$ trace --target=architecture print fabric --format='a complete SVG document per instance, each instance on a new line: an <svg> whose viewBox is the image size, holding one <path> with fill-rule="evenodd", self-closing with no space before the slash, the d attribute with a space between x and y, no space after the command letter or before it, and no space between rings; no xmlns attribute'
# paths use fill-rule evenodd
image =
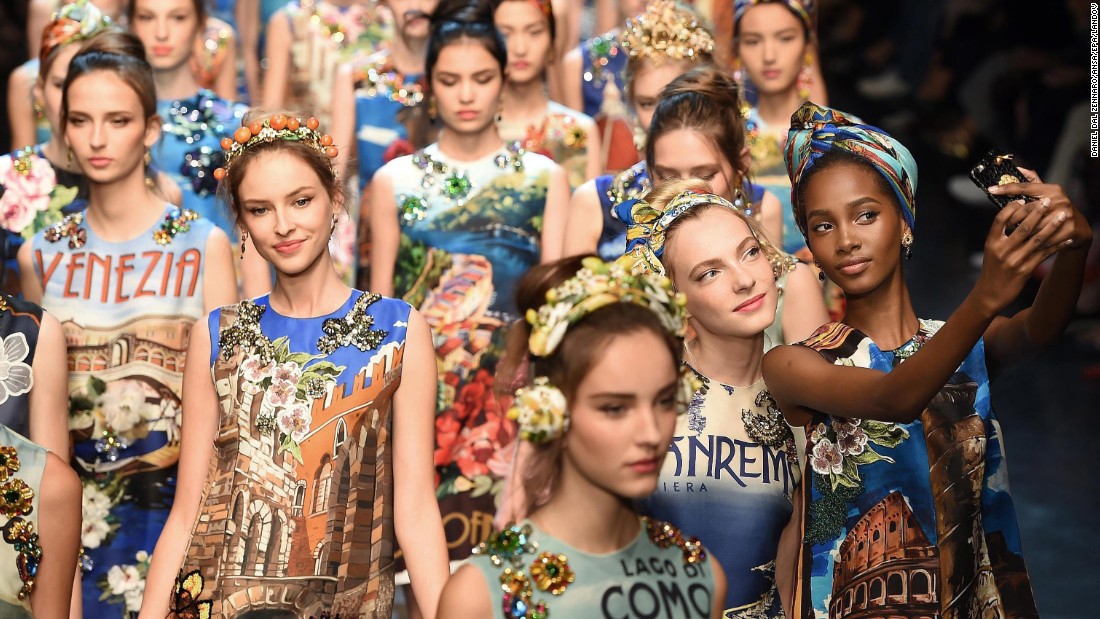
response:
<svg viewBox="0 0 1100 619"><path fill-rule="evenodd" d="M287 318L276 313L265 296L212 312L209 325L215 339L210 360L220 406L214 457L181 575L198 569L206 586L199 599L212 601L213 616L240 616L247 612L288 613L297 616L389 617L393 599L393 504L391 435L393 396L399 386L410 305L355 290L344 305L330 315L314 318Z"/></svg>
<svg viewBox="0 0 1100 619"><path fill-rule="evenodd" d="M802 486L802 546L798 562L795 610L797 617L840 619L884 616L923 619L982 617L1038 617L1023 556L1015 511L1008 488L1006 464L998 425L991 407L983 341L978 343L950 380L913 423L902 424L816 415L808 428L806 482ZM882 351L867 336L839 322L825 325L803 344L834 364L863 367L889 372L935 334L942 323L922 320L919 332L909 343L893 351Z"/></svg>

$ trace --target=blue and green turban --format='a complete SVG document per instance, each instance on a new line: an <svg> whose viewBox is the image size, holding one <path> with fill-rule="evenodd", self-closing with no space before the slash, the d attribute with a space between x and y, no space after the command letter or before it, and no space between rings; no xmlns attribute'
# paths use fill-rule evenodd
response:
<svg viewBox="0 0 1100 619"><path fill-rule="evenodd" d="M797 195L801 180L824 154L836 149L846 152L865 161L884 176L895 193L904 219L911 230L915 230L915 195L917 184L917 164L908 149L877 127L853 122L841 112L806 101L792 117L785 152L785 161L792 184L792 203L801 232L806 236L805 219L800 216Z"/></svg>
<svg viewBox="0 0 1100 619"><path fill-rule="evenodd" d="M780 4L785 6L791 11L802 21L808 33L813 34L815 29L814 0L734 0L734 25L738 24L746 11L756 5L768 3Z"/></svg>

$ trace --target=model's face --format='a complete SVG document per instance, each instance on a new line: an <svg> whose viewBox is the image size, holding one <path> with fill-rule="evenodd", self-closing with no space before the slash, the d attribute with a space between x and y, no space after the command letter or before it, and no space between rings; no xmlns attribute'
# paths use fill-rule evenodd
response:
<svg viewBox="0 0 1100 619"><path fill-rule="evenodd" d="M641 127L648 131L659 96L662 89L689 68L689 64L681 61L672 61L666 60L656 66L650 61L646 60L634 75L631 87L631 99L635 114Z"/></svg>
<svg viewBox="0 0 1100 619"><path fill-rule="evenodd" d="M712 139L693 129L678 129L663 134L656 139L654 147L653 176L657 184L693 178L705 181L711 186L711 192L732 201L732 189L739 181L739 176L730 164L717 150Z"/></svg>
<svg viewBox="0 0 1100 619"><path fill-rule="evenodd" d="M312 267L327 256L333 219L338 210L315 171L301 157L286 151L265 152L249 161L238 188L239 225L251 236L258 253L275 267L276 272L287 275L297 275Z"/></svg>
<svg viewBox="0 0 1100 619"><path fill-rule="evenodd" d="M469 134L482 132L493 125L498 109L503 80L501 68L497 61L479 42L463 39L444 47L440 52L432 73L431 84L432 94L435 99L439 117L446 129L460 133Z"/></svg>
<svg viewBox="0 0 1100 619"><path fill-rule="evenodd" d="M763 94L781 93L797 86L797 78L802 68L807 44L802 23L791 11L778 3L763 3L754 6L746 11L740 22L740 33L736 49L739 57L754 86Z"/></svg>
<svg viewBox="0 0 1100 619"><path fill-rule="evenodd" d="M54 60L44 81L40 77L35 86L35 97L42 102L52 132L59 132L63 87L70 62L81 47L77 44L68 44L58 49Z"/></svg>
<svg viewBox="0 0 1100 619"><path fill-rule="evenodd" d="M664 341L651 330L640 330L614 337L603 348L575 392L570 408L570 427L565 437L562 463L563 475L571 473L580 479L612 495L630 499L644 498L655 490L661 466L673 436L677 413L678 360L673 358Z"/></svg>
<svg viewBox="0 0 1100 619"><path fill-rule="evenodd" d="M517 84L528 84L543 79L544 72L549 60L552 47L548 16L544 14L534 0L513 0L500 3L494 14L495 24L506 40L508 59L507 80Z"/></svg>
<svg viewBox="0 0 1100 619"><path fill-rule="evenodd" d="M677 227L667 244L665 258L676 287L687 295L687 310L693 327L701 337L707 334L751 338L761 333L774 322L778 299L778 291L772 266L745 221L725 207L709 207L698 216L685 221Z"/></svg>
<svg viewBox="0 0 1100 619"><path fill-rule="evenodd" d="M190 61L194 43L200 31L200 26L193 0L135 0L131 30L143 41L148 61L155 71L164 71L177 69Z"/></svg>
<svg viewBox="0 0 1100 619"><path fill-rule="evenodd" d="M876 176L877 172L865 166L854 164L838 164L814 174L807 185L801 188L804 199L809 248L827 276L849 296L865 294L879 287L899 270L901 237L906 227L900 216L893 193L884 193Z"/></svg>
<svg viewBox="0 0 1100 619"><path fill-rule="evenodd" d="M386 4L390 9L393 15L395 31L399 33L408 41L425 40L429 34L429 21L430 15L436 8L439 0L388 0Z"/></svg>
<svg viewBox="0 0 1100 619"><path fill-rule="evenodd" d="M103 184L114 182L143 169L145 151L155 143L160 134L159 123L146 117L137 93L121 77L110 71L102 70L85 74L70 82L68 94L69 113L65 129L65 139L81 169L91 182Z"/></svg>

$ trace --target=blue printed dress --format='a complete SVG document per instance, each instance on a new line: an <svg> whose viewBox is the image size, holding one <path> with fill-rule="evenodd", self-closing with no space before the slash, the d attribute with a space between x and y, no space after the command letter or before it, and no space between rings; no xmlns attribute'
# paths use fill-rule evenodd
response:
<svg viewBox="0 0 1100 619"><path fill-rule="evenodd" d="M436 347L439 375L435 455L437 490L452 560L462 559L490 534L495 498L509 469L517 430L493 392L495 367L505 347L506 327L518 317L514 302L515 285L527 269L539 262L541 221L554 162L542 155L526 152L513 145L471 163L449 160L434 144L413 155L397 159L388 164L399 210L401 237L395 269L395 292L421 311L432 328Z"/></svg>
<svg viewBox="0 0 1100 619"><path fill-rule="evenodd" d="M906 425L817 414L808 426L806 482L802 484L801 547L797 562L794 614L801 619L860 617L1038 617L1009 488L1000 428L991 406L984 343L980 340L940 392L932 399L918 419ZM829 323L800 345L818 351L828 362L889 372L935 335L942 323L922 320L915 338L896 350L882 350L864 334L842 323Z"/></svg>
<svg viewBox="0 0 1100 619"><path fill-rule="evenodd" d="M355 117L357 156L360 192L364 192L377 170L394 157L389 154L405 155L415 150L409 143L408 129L402 117L402 111L412 108L423 101L422 75L405 75L397 71L388 52L384 50L369 57L354 67L353 78L355 90Z"/></svg>
<svg viewBox="0 0 1100 619"><path fill-rule="evenodd" d="M186 99L157 101L157 111L164 122L162 136L150 151L154 164L180 186L183 197L183 207L193 210L222 229L232 240L238 235L229 217L228 206L218 200L216 194L218 183L212 172L224 164L224 153L219 143L223 137L230 137L240 125L240 120L247 108L220 98L213 92L205 89Z"/></svg>
<svg viewBox="0 0 1100 619"><path fill-rule="evenodd" d="M699 537L722 566L728 582L725 606L731 619L759 619L783 617L775 582L774 565L781 532L791 518L793 509L791 497L801 478L793 435L762 379L749 387L735 387L716 382L696 372L702 383L689 404L688 414L678 418L675 435L663 465L657 490L645 503L652 516L665 520Z"/></svg>
<svg viewBox="0 0 1100 619"><path fill-rule="evenodd" d="M266 296L216 310L208 318L212 342L209 362L220 405L212 463L182 569L184 576L196 572L203 580L193 591L200 604L210 604L212 617L239 617L247 615L310 617L357 617L389 619L394 591L393 471L392 466L393 395L400 385L410 306L404 302L353 290L343 305L331 314L310 318L280 316ZM174 608L182 617L190 607L174 599Z"/></svg>
<svg viewBox="0 0 1100 619"><path fill-rule="evenodd" d="M613 84L621 94L626 91L622 75L627 64L627 53L620 47L618 31L611 31L582 42L579 48L581 52L583 111L585 115L594 118L601 113L607 87Z"/></svg>
<svg viewBox="0 0 1100 619"><path fill-rule="evenodd" d="M653 188L645 161L641 161L630 168L614 175L600 175L594 181L600 204L602 223L601 233L597 249L598 255L606 261L614 261L626 252L626 225L616 217L614 210L615 206L628 200L643 198Z"/></svg>
<svg viewBox="0 0 1100 619"><path fill-rule="evenodd" d="M84 484L82 544L90 561L82 583L84 613L90 617L118 617L137 609L141 596L134 597L130 575L143 573L169 513L174 493L179 452L182 374L192 324L203 315L204 249L215 226L192 212L166 204L164 218L130 241L110 242L99 237L79 212L40 232L32 239L32 262L43 284L42 306L61 322L68 348L70 410L69 425L75 449L73 463Z"/></svg>

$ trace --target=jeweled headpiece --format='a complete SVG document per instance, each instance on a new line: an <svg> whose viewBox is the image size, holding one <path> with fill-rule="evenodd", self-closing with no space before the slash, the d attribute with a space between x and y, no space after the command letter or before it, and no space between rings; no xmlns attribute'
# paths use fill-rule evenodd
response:
<svg viewBox="0 0 1100 619"><path fill-rule="evenodd" d="M55 13L51 22L44 28L40 48L39 58L45 59L53 50L62 45L89 38L98 32L110 27L112 22L99 8L88 0L78 0L63 6Z"/></svg>
<svg viewBox="0 0 1100 619"><path fill-rule="evenodd" d="M282 140L303 142L329 157L334 159L339 153L330 135L321 133L318 129L320 123L314 116L303 122L300 118L275 113L270 118L254 121L237 129L232 138L226 137L221 140L221 145L225 153L225 165L214 170L214 175L219 181L225 177L234 160L248 149L258 144Z"/></svg>
<svg viewBox="0 0 1100 619"><path fill-rule="evenodd" d="M714 38L699 22L695 14L671 0L658 0L649 5L644 13L627 20L625 28L620 36L620 46L627 51L629 59L652 59L656 64L666 59L695 59L704 54L711 54L714 49Z"/></svg>
<svg viewBox="0 0 1100 619"><path fill-rule="evenodd" d="M534 357L546 357L554 353L571 325L589 314L614 303L631 303L652 310L666 330L677 337L683 337L686 326L685 314L686 298L682 293L671 292L672 284L666 277L653 273L632 274L616 263L607 263L596 257L589 257L582 261L583 268L574 276L546 294L546 303L537 310L529 310L525 319L532 327L527 349ZM506 415L518 423L521 438L534 443L542 443L561 436L568 428L567 403L564 394L545 377L536 377L531 386L517 390L514 402ZM693 375L682 374L681 402L685 407L696 386Z"/></svg>

